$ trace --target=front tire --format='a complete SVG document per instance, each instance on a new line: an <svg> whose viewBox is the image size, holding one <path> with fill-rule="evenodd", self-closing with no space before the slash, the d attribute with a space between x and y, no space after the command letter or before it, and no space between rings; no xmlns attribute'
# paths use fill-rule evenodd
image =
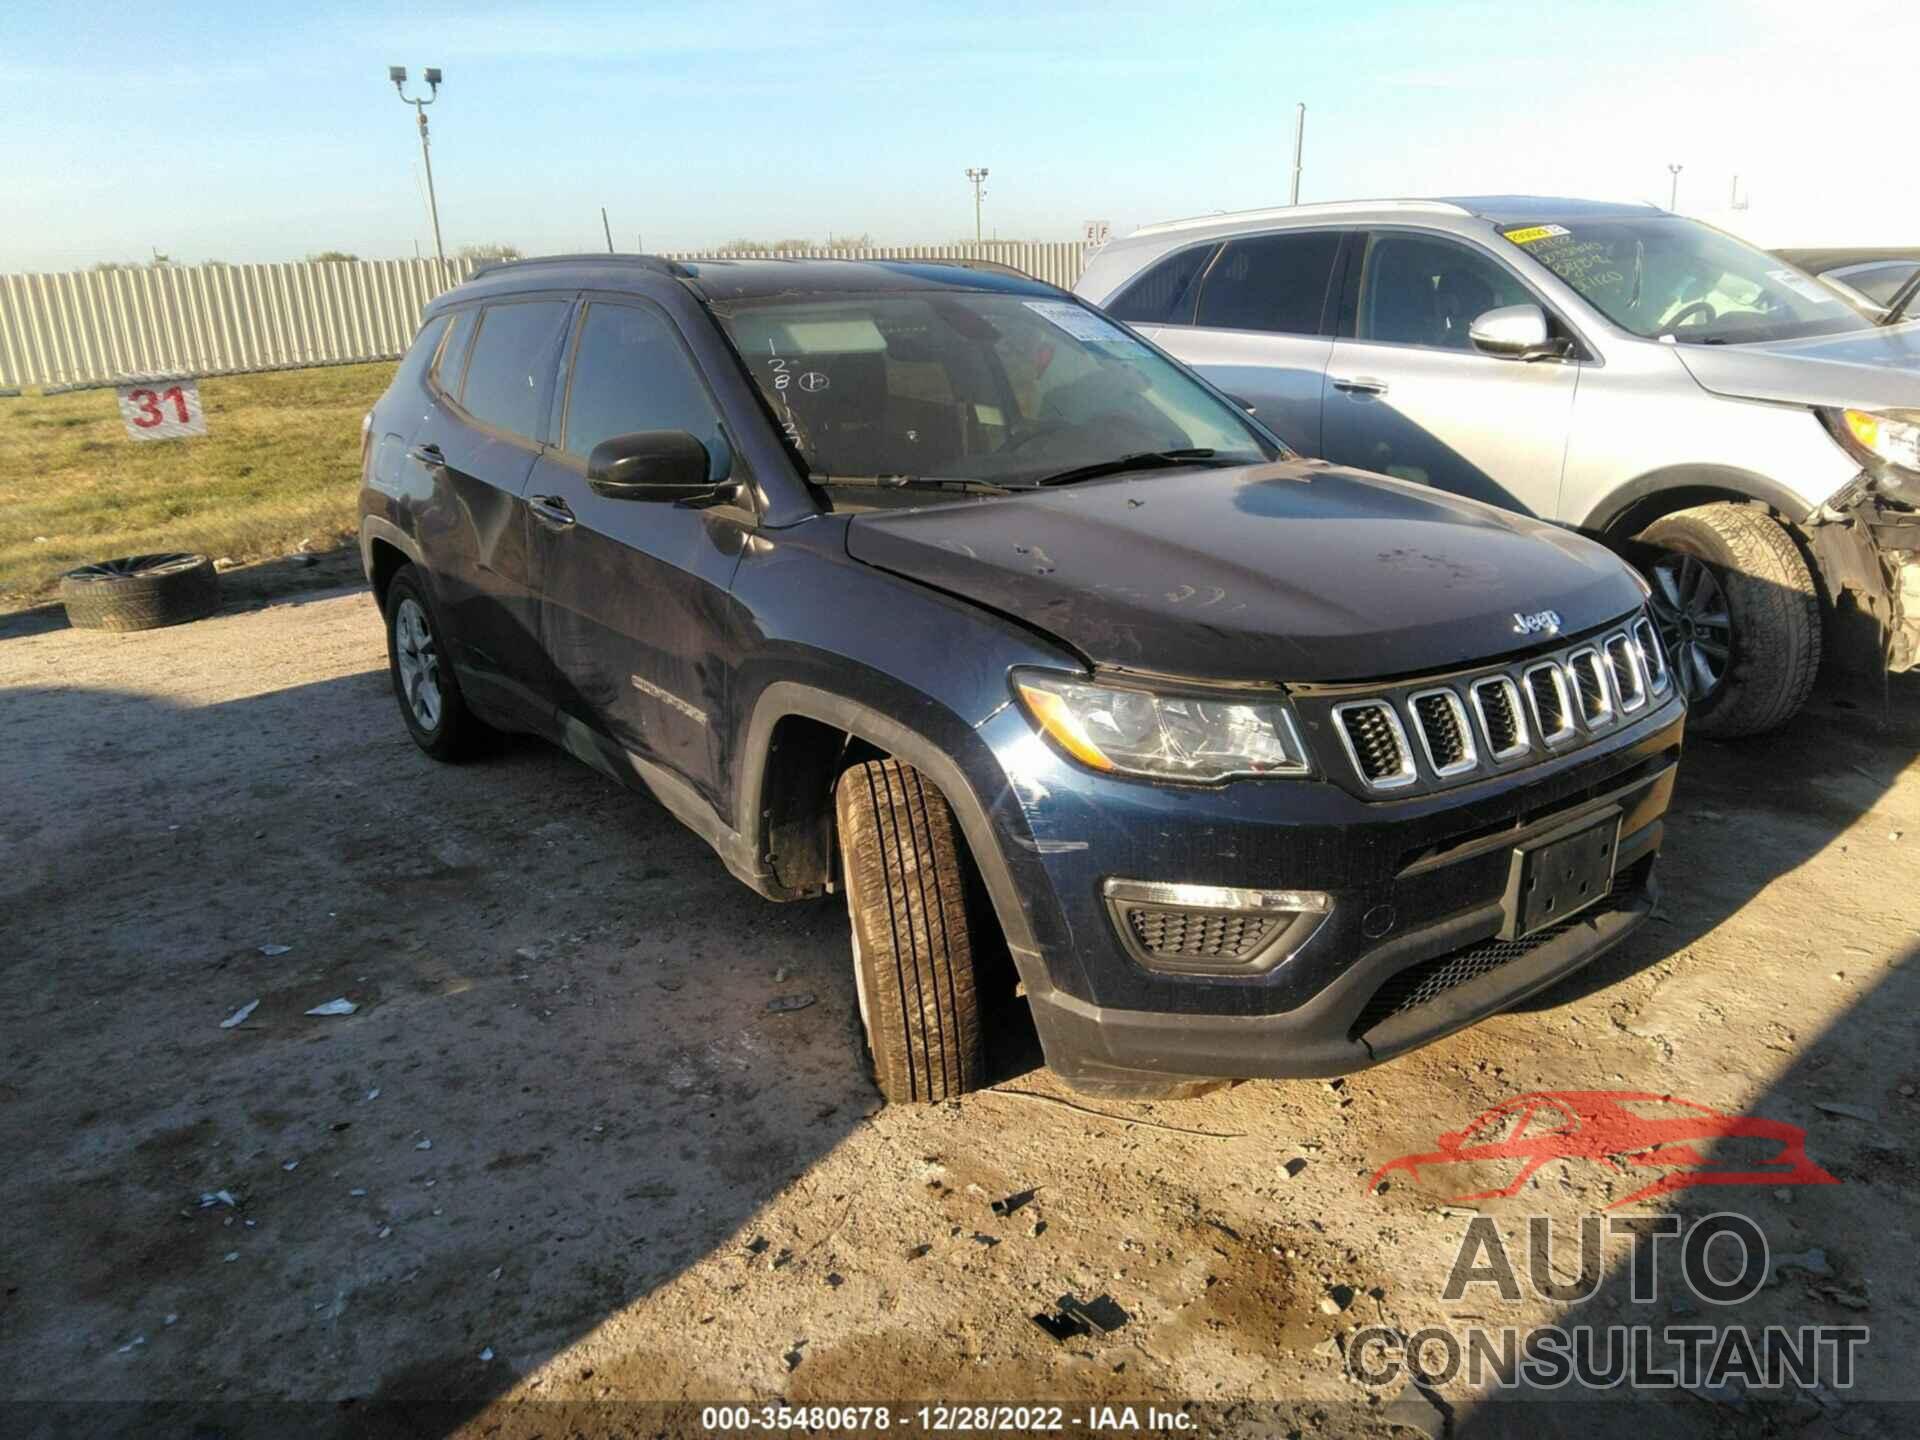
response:
<svg viewBox="0 0 1920 1440"><path fill-rule="evenodd" d="M385 598L385 615L392 686L408 731L421 750L438 761L453 762L469 754L479 726L467 710L443 642L443 633L418 571L409 564L392 576Z"/></svg>
<svg viewBox="0 0 1920 1440"><path fill-rule="evenodd" d="M940 793L913 768L889 759L855 766L841 776L835 792L842 869L852 924L854 961L862 1018L879 1088L889 1103L930 1102L951 1098L977 1087L983 1067L982 1039L961 842L953 813Z"/></svg>
<svg viewBox="0 0 1920 1440"><path fill-rule="evenodd" d="M1750 506L1720 503L1670 513L1645 530L1639 539L1667 552L1649 565L1653 610L1675 674L1690 702L1689 731L1710 737L1729 738L1762 733L1784 724L1802 707L1818 675L1822 649L1822 621L1819 594L1805 560L1787 529L1769 516Z"/></svg>

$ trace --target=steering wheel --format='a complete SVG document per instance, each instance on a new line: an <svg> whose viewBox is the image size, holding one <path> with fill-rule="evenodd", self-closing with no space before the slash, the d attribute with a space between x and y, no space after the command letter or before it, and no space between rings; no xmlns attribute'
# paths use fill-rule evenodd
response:
<svg viewBox="0 0 1920 1440"><path fill-rule="evenodd" d="M1076 428L1068 422L1059 420L1038 420L1007 439L997 453L1003 455L1010 454L1042 438Z"/></svg>
<svg viewBox="0 0 1920 1440"><path fill-rule="evenodd" d="M1686 323L1689 317L1700 311L1708 323L1718 318L1717 313L1709 303L1702 299L1688 304L1664 322L1663 329L1676 330Z"/></svg>

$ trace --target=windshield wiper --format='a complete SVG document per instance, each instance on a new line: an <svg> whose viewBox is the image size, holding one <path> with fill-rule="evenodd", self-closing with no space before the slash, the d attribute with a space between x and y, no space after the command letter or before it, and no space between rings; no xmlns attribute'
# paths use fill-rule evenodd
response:
<svg viewBox="0 0 1920 1440"><path fill-rule="evenodd" d="M1218 457L1214 448L1191 447L1152 451L1135 452L1107 460L1091 463L1042 477L1034 482L1037 486L1061 485L1139 469L1164 468L1187 464L1216 465L1232 465L1244 462Z"/></svg>
<svg viewBox="0 0 1920 1440"><path fill-rule="evenodd" d="M1008 495L1014 492L1009 488L986 481L958 478L927 477L910 475L879 475L851 476L810 473L808 478L812 483L823 486L887 489L920 489L966 494Z"/></svg>

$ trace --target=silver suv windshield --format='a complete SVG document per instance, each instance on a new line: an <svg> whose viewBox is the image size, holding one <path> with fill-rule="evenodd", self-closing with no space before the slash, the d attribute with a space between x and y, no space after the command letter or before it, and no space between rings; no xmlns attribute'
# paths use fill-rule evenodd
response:
<svg viewBox="0 0 1920 1440"><path fill-rule="evenodd" d="M1616 325L1646 338L1669 338L1678 343L1735 344L1799 338L1871 329L1871 323L1815 278L1781 260L1700 223L1677 216L1546 222L1504 228L1505 238L1551 270Z"/></svg>
<svg viewBox="0 0 1920 1440"><path fill-rule="evenodd" d="M718 303L713 310L809 476L818 484L903 477L1014 488L1088 478L1111 467L1258 463L1284 453L1230 405L1114 323L1067 297L945 290Z"/></svg>

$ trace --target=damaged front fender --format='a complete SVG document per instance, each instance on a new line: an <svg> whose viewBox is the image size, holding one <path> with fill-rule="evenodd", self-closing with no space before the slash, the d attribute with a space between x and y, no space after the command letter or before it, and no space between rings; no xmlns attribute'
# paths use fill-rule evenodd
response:
<svg viewBox="0 0 1920 1440"><path fill-rule="evenodd" d="M1808 542L1826 585L1833 621L1833 641L1849 651L1868 648L1887 673L1900 673L1920 667L1920 513L1882 493L1884 482L1865 472L1804 522Z"/></svg>

